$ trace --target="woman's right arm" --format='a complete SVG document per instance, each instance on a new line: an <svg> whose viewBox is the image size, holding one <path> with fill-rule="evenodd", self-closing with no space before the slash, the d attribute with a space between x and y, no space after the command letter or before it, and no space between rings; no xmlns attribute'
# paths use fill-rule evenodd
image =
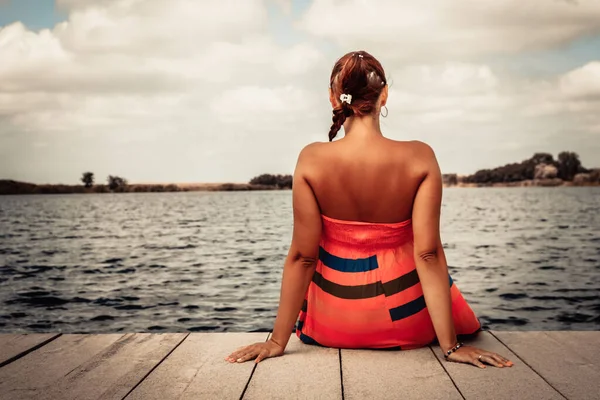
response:
<svg viewBox="0 0 600 400"><path fill-rule="evenodd" d="M318 248L321 234L322 224L320 210L316 199L308 180L310 169L315 165L314 158L314 145L308 145L301 152L294 172L292 194L294 224L291 245L283 269L279 306L272 335L268 341L247 346L240 349L225 358L229 361L243 362L255 358L258 363L264 358L282 355L290 337L315 270L318 257Z"/></svg>

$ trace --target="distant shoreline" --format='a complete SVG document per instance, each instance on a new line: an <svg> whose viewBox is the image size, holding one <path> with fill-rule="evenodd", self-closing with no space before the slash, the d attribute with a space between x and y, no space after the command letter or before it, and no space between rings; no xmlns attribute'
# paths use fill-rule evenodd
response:
<svg viewBox="0 0 600 400"><path fill-rule="evenodd" d="M270 191L291 190L291 188L273 185L242 183L185 183L151 184L144 183L134 184L128 184L126 188L113 191L109 190L107 185L97 185L87 188L83 185L45 184L36 184L7 180L0 180L0 195L50 194L80 194L103 193L148 193L179 192L217 192L240 191ZM541 179L499 183L450 183L444 182L444 188L464 188L517 187L583 187L600 186L600 182L579 182L565 181L558 179Z"/></svg>
<svg viewBox="0 0 600 400"><path fill-rule="evenodd" d="M442 175L443 187L475 188L484 187L571 187L600 186L600 168L587 169L583 167L576 153L567 151L559 152L557 161L550 153L535 153L532 157L521 162L508 164L492 169L482 169L471 175L460 175L452 173ZM247 183L144 183L130 184L124 177L109 175L105 184L95 184L94 172L84 172L80 180L82 184L75 185L53 184L44 184L40 185L12 180L0 180L0 195L19 194L49 194L159 192L204 191L246 191L269 190L288 190L292 188L293 175L262 174L253 178Z"/></svg>
<svg viewBox="0 0 600 400"><path fill-rule="evenodd" d="M442 174L443 187L475 188L484 187L539 187L600 186L600 169L596 168L588 169L583 167L576 153L567 151L559 152L557 161L550 153L535 153L532 157L521 162L508 164L492 169L482 169L471 175ZM41 185L11 180L0 180L0 195L17 194L48 194L158 192L205 191L246 191L269 190L288 190L292 188L293 175L262 174L253 178L247 183L152 183L144 183L130 184L124 177L109 175L105 184L95 184L94 172L83 172L79 185L47 184Z"/></svg>
<svg viewBox="0 0 600 400"><path fill-rule="evenodd" d="M0 180L0 195L41 194L79 194L102 193L138 193L153 192L157 193L166 192L214 191L224 192L229 191L246 191L269 190L289 190L289 188L276 185L241 183L188 183L150 184L144 183L132 184L128 184L115 190L110 190L108 186L103 184L86 187L82 185L48 184L35 184L10 180Z"/></svg>

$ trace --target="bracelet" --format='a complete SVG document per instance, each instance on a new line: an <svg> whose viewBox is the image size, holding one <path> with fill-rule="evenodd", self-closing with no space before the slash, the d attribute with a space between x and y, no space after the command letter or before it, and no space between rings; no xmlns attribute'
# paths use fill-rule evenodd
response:
<svg viewBox="0 0 600 400"><path fill-rule="evenodd" d="M444 354L444 358L447 359L450 354L455 351L462 346L463 346L463 343L461 342L456 342L458 343L454 346Z"/></svg>

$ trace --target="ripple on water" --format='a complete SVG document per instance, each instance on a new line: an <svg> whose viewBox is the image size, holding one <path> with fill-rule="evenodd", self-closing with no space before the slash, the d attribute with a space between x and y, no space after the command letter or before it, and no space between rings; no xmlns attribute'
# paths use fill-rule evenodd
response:
<svg viewBox="0 0 600 400"><path fill-rule="evenodd" d="M557 266L550 265L548 266L542 266L537 268L540 270L561 270L559 271L566 270L564 269L566 268Z"/></svg>
<svg viewBox="0 0 600 400"><path fill-rule="evenodd" d="M501 298L507 300L514 300L526 298L529 296L525 293L504 293L497 295Z"/></svg>
<svg viewBox="0 0 600 400"><path fill-rule="evenodd" d="M220 312L224 312L237 311L237 308L235 307L216 307L215 306L214 311Z"/></svg>
<svg viewBox="0 0 600 400"><path fill-rule="evenodd" d="M22 196L0 196L1 230L0 237L0 326L2 331L120 332L135 331L246 331L267 332L273 327L281 283L281 273L292 233L291 192L189 193L132 193L124 195ZM600 312L600 237L599 188L505 189L445 190L442 218L442 233L449 270L484 325L490 329L598 329Z"/></svg>
<svg viewBox="0 0 600 400"><path fill-rule="evenodd" d="M89 320L91 321L111 321L115 319L113 316L107 315L101 315L94 317Z"/></svg>
<svg viewBox="0 0 600 400"><path fill-rule="evenodd" d="M522 318L511 316L507 318L494 318L485 316L481 316L480 318L482 322L488 324L495 324L513 326L523 326L528 324L529 320L526 318Z"/></svg>

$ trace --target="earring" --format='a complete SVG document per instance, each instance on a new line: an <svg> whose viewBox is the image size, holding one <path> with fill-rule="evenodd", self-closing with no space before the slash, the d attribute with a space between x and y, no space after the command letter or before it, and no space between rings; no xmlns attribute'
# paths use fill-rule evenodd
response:
<svg viewBox="0 0 600 400"><path fill-rule="evenodd" d="M384 106L386 105L382 106L380 113L381 113L381 116L385 118L386 116L387 118L388 112L388 110L386 106ZM386 111L385 115L382 112L382 111L384 107Z"/></svg>

